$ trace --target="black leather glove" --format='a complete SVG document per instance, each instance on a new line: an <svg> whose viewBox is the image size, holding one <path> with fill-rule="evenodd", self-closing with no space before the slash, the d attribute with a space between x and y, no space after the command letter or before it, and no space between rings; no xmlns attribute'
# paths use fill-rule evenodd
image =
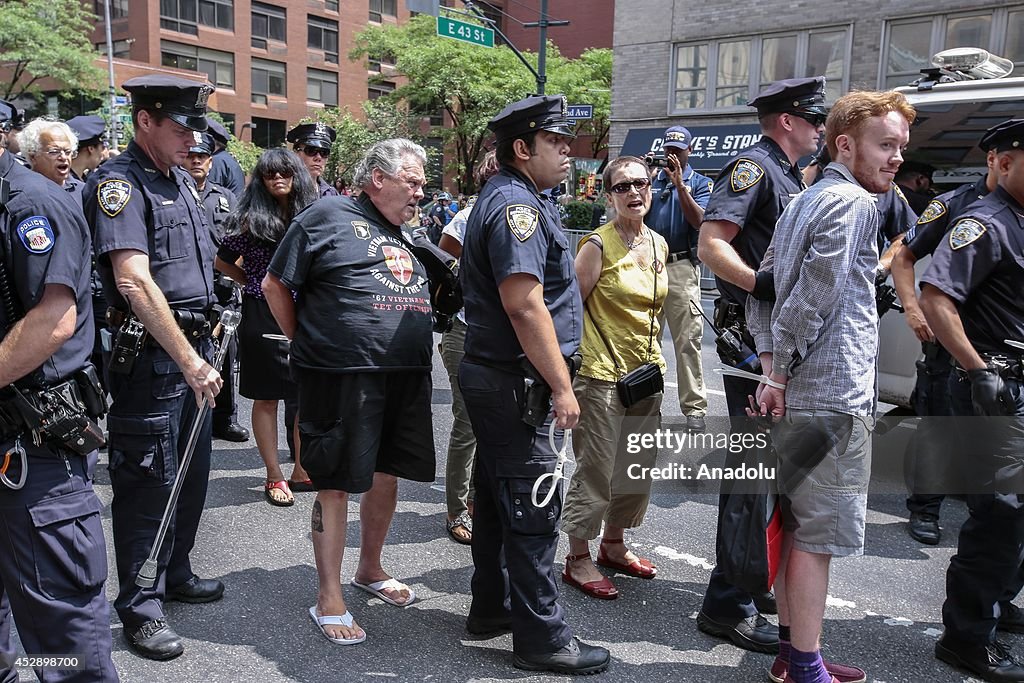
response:
<svg viewBox="0 0 1024 683"><path fill-rule="evenodd" d="M755 285L751 293L757 300L774 302L776 298L776 294L774 284L774 274L770 271L759 271L755 273Z"/></svg>
<svg viewBox="0 0 1024 683"><path fill-rule="evenodd" d="M971 384L971 395L975 413L984 416L1003 416L1012 415L1007 398L1007 389L1001 376L993 368L969 369L968 374Z"/></svg>

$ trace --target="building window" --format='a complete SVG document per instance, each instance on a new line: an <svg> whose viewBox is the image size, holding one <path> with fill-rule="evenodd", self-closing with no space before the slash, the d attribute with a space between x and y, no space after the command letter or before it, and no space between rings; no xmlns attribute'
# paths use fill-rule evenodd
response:
<svg viewBox="0 0 1024 683"><path fill-rule="evenodd" d="M311 68L307 68L307 100L321 103L328 106L338 106L338 77L337 73Z"/></svg>
<svg viewBox="0 0 1024 683"><path fill-rule="evenodd" d="M251 10L252 30L252 46L263 49L267 48L267 40L273 40L282 42L286 41L286 10L276 6L253 1Z"/></svg>
<svg viewBox="0 0 1024 683"><path fill-rule="evenodd" d="M337 64L339 60L338 25L337 21L324 19L312 16L308 16L308 48L322 50L324 54L324 60L329 63Z"/></svg>
<svg viewBox="0 0 1024 683"><path fill-rule="evenodd" d="M391 82L381 82L377 83L370 83L368 86L368 94L367 99L372 101L388 95L395 90L395 84Z"/></svg>
<svg viewBox="0 0 1024 683"><path fill-rule="evenodd" d="M369 20L380 23L383 15L396 16L396 0L369 0Z"/></svg>
<svg viewBox="0 0 1024 683"><path fill-rule="evenodd" d="M394 67L395 64L393 55L386 54L375 56L368 57L368 71L375 73L382 73L383 67Z"/></svg>
<svg viewBox="0 0 1024 683"><path fill-rule="evenodd" d="M846 91L849 76L850 30L848 26L826 28L765 35L740 37L677 45L674 57L674 85L672 111L746 110L746 104L763 87L782 79L822 75L826 77L826 99L833 101Z"/></svg>
<svg viewBox="0 0 1024 683"><path fill-rule="evenodd" d="M880 87L889 88L907 85L917 78L921 69L931 67L931 58L936 52L959 47L977 47L1007 58L1019 66L1024 64L1024 4L1010 7L1001 7L979 12L923 16L886 22L882 64L879 77Z"/></svg>
<svg viewBox="0 0 1024 683"><path fill-rule="evenodd" d="M233 30L233 0L160 0L161 28L197 36L197 24L227 30Z"/></svg>
<svg viewBox="0 0 1024 683"><path fill-rule="evenodd" d="M163 66L182 69L206 74L210 82L219 87L234 88L234 53L225 52L167 41L161 41L161 62Z"/></svg>
<svg viewBox="0 0 1024 683"><path fill-rule="evenodd" d="M286 65L283 63L255 58L253 58L251 71L252 95L252 102L266 104L268 96L272 95L284 97L286 93Z"/></svg>
<svg viewBox="0 0 1024 683"><path fill-rule="evenodd" d="M338 12L339 10L339 4L338 0L325 0L325 9L329 11Z"/></svg>
<svg viewBox="0 0 1024 683"><path fill-rule="evenodd" d="M102 20L105 15L104 5L109 3L110 7L111 20L128 17L128 0L94 0L94 13Z"/></svg>
<svg viewBox="0 0 1024 683"><path fill-rule="evenodd" d="M257 117L253 117L252 122L251 139L253 143L260 147L267 149L283 145L285 141L286 127L286 122L281 120Z"/></svg>
<svg viewBox="0 0 1024 683"><path fill-rule="evenodd" d="M130 39L123 39L121 40L114 40L112 44L114 58L129 58L130 54L130 47L133 41ZM95 49L105 57L107 53L107 46L106 42L95 43Z"/></svg>

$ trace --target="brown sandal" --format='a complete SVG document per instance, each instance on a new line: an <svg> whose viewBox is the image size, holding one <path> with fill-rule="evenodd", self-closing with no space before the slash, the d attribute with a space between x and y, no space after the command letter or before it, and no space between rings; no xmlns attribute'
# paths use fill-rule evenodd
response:
<svg viewBox="0 0 1024 683"><path fill-rule="evenodd" d="M282 480L275 482L268 481L265 482L264 494L267 500L271 505L282 507L292 506L295 502L294 497L286 481ZM275 490L281 492L285 497L284 499L276 498L274 494Z"/></svg>

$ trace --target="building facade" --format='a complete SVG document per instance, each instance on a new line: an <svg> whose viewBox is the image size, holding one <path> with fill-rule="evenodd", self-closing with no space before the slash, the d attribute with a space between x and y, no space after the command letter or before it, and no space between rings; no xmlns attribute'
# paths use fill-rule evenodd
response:
<svg viewBox="0 0 1024 683"><path fill-rule="evenodd" d="M759 133L755 112L744 105L765 85L784 78L825 75L829 102L852 89L884 89L909 84L937 51L958 47L981 47L1016 63L1015 75L1024 75L1024 3L977 0L936 0L926 6L905 0L870 0L858 3L827 3L773 0L742 4L713 0L696 7L681 0L634 0L615 7L614 50L610 152L637 154L660 150L662 132L671 125L685 125L695 134L690 163L702 171L717 172L736 151L756 140Z"/></svg>

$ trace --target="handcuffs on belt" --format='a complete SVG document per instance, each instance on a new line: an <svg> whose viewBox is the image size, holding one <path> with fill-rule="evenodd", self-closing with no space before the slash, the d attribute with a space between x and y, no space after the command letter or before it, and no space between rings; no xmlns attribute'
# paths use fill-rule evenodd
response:
<svg viewBox="0 0 1024 683"><path fill-rule="evenodd" d="M560 479L567 479L562 474L567 458L570 429L564 430L562 448L558 449L555 444L556 420L551 420L548 432L548 440L551 448L558 456L554 471L539 476L533 486L531 493L531 502L536 507L546 507L553 497ZM538 502L538 496L542 483L549 478L552 480L550 488L542 501Z"/></svg>

